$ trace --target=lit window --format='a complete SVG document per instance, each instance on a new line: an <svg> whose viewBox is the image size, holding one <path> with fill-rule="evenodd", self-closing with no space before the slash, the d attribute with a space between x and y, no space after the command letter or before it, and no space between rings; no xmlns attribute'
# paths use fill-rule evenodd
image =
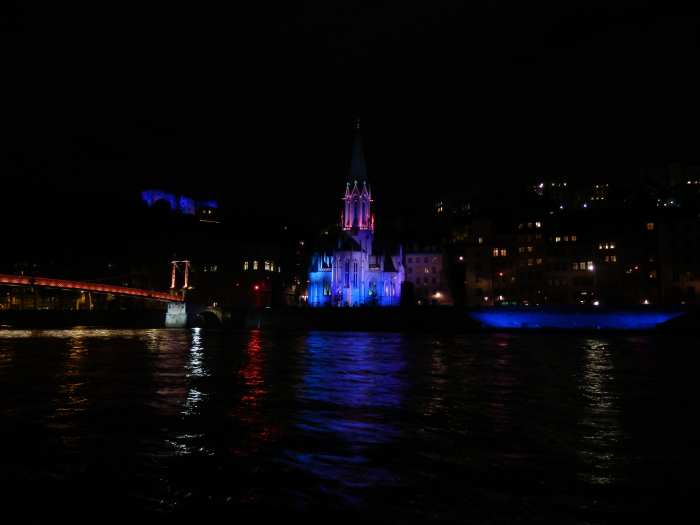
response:
<svg viewBox="0 0 700 525"><path fill-rule="evenodd" d="M614 262L613 263L617 262L617 259L616 255L611 255L610 258L610 262Z"/></svg>
<svg viewBox="0 0 700 525"><path fill-rule="evenodd" d="M554 239L557 243L561 241L561 237L557 236Z"/></svg>
<svg viewBox="0 0 700 525"><path fill-rule="evenodd" d="M571 237L570 235L570 239L572 242L576 242L577 241L577 237L576 235L572 235Z"/></svg>
<svg viewBox="0 0 700 525"><path fill-rule="evenodd" d="M535 223L536 228L541 228L542 225L541 222L538 221L536 222Z"/></svg>
<svg viewBox="0 0 700 525"><path fill-rule="evenodd" d="M533 266L534 260L530 258L529 260L528 258L527 265L529 266Z"/></svg>
<svg viewBox="0 0 700 525"><path fill-rule="evenodd" d="M525 247L522 247L522 246L518 248L519 253L521 253L521 254L525 252Z"/></svg>
<svg viewBox="0 0 700 525"><path fill-rule="evenodd" d="M498 257L499 255L499 250L498 248L494 248L492 253L494 257Z"/></svg>
<svg viewBox="0 0 700 525"><path fill-rule="evenodd" d="M657 275L657 272L654 270L649 272L649 279L656 279Z"/></svg>
<svg viewBox="0 0 700 525"><path fill-rule="evenodd" d="M563 239L564 242L568 242L569 241L569 237L568 236L564 236Z"/></svg>
<svg viewBox="0 0 700 525"><path fill-rule="evenodd" d="M534 246L527 246L527 251L528 253L532 253L534 248L532 247Z"/></svg>
<svg viewBox="0 0 700 525"><path fill-rule="evenodd" d="M270 271L274 271L275 267L274 262L271 261L270 266Z"/></svg>
<svg viewBox="0 0 700 525"><path fill-rule="evenodd" d="M259 261L255 260L253 262L253 270L258 270L258 262Z"/></svg>
<svg viewBox="0 0 700 525"><path fill-rule="evenodd" d="M529 222L527 225L529 229L530 227L530 230L533 226L533 223Z"/></svg>
<svg viewBox="0 0 700 525"><path fill-rule="evenodd" d="M244 261L243 266L244 271L247 271L249 268L249 263L246 259L246 261Z"/></svg>
<svg viewBox="0 0 700 525"><path fill-rule="evenodd" d="M483 244L483 239L484 238L480 237L478 239L478 244Z"/></svg>
<svg viewBox="0 0 700 525"><path fill-rule="evenodd" d="M646 229L649 231L653 231L655 228L655 223L651 222L650 222L646 224Z"/></svg>
<svg viewBox="0 0 700 525"><path fill-rule="evenodd" d="M270 271L271 267L271 265L270 261L266 260L265 262L264 260L264 270L266 271Z"/></svg>
<svg viewBox="0 0 700 525"><path fill-rule="evenodd" d="M424 267L424 272L425 274L429 274L430 272L429 268L428 267Z"/></svg>
<svg viewBox="0 0 700 525"><path fill-rule="evenodd" d="M593 261L588 261L587 264L587 269L588 271L592 271L594 270L594 266Z"/></svg>
<svg viewBox="0 0 700 525"><path fill-rule="evenodd" d="M500 256L504 257L507 256L507 250L505 249L501 249L500 252Z"/></svg>
<svg viewBox="0 0 700 525"><path fill-rule="evenodd" d="M536 264L538 265L542 265L543 261L543 259L541 258L537 258L536 260Z"/></svg>
<svg viewBox="0 0 700 525"><path fill-rule="evenodd" d="M578 270L579 268L579 264L578 262L574 262L573 264L573 268L574 270Z"/></svg>

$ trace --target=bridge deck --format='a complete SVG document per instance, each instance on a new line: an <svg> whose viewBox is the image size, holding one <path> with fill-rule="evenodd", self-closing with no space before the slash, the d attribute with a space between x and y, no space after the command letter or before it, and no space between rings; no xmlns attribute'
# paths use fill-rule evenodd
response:
<svg viewBox="0 0 700 525"><path fill-rule="evenodd" d="M154 291L107 284L93 283L41 277L0 274L0 285L33 286L70 290L85 291L109 294L132 297L139 297L158 301L169 302L183 302L182 298L171 294L167 292Z"/></svg>

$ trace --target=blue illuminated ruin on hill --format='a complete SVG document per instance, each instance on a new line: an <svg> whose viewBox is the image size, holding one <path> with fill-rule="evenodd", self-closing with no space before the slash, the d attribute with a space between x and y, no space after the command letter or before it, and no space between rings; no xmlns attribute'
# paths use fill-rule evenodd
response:
<svg viewBox="0 0 700 525"><path fill-rule="evenodd" d="M162 202L170 211L187 215L196 215L201 212L207 210L217 210L219 206L217 201L213 200L196 200L190 197L167 192L157 189L149 189L141 192L141 200L150 208L151 208Z"/></svg>

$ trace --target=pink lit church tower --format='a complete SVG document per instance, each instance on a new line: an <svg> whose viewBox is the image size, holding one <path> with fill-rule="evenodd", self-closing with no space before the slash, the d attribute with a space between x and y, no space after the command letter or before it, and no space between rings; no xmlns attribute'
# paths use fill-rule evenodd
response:
<svg viewBox="0 0 700 525"><path fill-rule="evenodd" d="M401 249L395 256L377 252L374 245L374 216L371 211L372 201L371 189L367 180L367 173L358 119L356 120L350 170L351 181L347 182L343 198L344 206L341 212L341 231L331 246L314 254L309 274L309 304L313 306L356 306L366 304L382 306L399 305L401 285L404 279Z"/></svg>

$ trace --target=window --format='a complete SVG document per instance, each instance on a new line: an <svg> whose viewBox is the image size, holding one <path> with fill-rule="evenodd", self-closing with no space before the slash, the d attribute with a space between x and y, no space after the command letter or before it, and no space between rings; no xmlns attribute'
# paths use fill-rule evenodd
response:
<svg viewBox="0 0 700 525"><path fill-rule="evenodd" d="M271 265L270 261L266 260L264 262L264 270L266 271L270 271Z"/></svg>
<svg viewBox="0 0 700 525"><path fill-rule="evenodd" d="M498 248L494 248L493 251L493 255L494 257L498 257L499 255L499 250Z"/></svg>
<svg viewBox="0 0 700 525"><path fill-rule="evenodd" d="M568 242L569 240L569 236L563 236L563 240L564 242Z"/></svg>
<svg viewBox="0 0 700 525"><path fill-rule="evenodd" d="M527 260L527 265L529 266L533 266L533 258L532 260L531 258Z"/></svg>
<svg viewBox="0 0 700 525"><path fill-rule="evenodd" d="M424 263L428 263L429 262L429 258L428 257L424 257Z"/></svg>
<svg viewBox="0 0 700 525"><path fill-rule="evenodd" d="M555 242L557 243L561 241L561 237L557 236L554 239Z"/></svg>
<svg viewBox="0 0 700 525"><path fill-rule="evenodd" d="M353 287L356 288L358 287L358 263L354 261L353 266Z"/></svg>
<svg viewBox="0 0 700 525"><path fill-rule="evenodd" d="M653 270L649 272L649 279L656 279L657 276L657 272L654 270Z"/></svg>
<svg viewBox="0 0 700 525"><path fill-rule="evenodd" d="M436 267L433 266L431 269L431 273L436 274L434 273L438 273L436 271Z"/></svg>
<svg viewBox="0 0 700 525"><path fill-rule="evenodd" d="M408 267L407 269L407 273L411 274L413 272L413 268L412 267Z"/></svg>
<svg viewBox="0 0 700 525"><path fill-rule="evenodd" d="M571 234L570 239L572 242L576 242L577 241L577 237L576 235L572 235Z"/></svg>
<svg viewBox="0 0 700 525"><path fill-rule="evenodd" d="M507 250L505 249L500 249L500 256L504 257L507 256Z"/></svg>
<svg viewBox="0 0 700 525"><path fill-rule="evenodd" d="M324 280L323 285L323 295L326 296L330 296L331 294L331 290L330 281L326 280Z"/></svg>
<svg viewBox="0 0 700 525"><path fill-rule="evenodd" d="M346 260L345 265L344 280L344 284L345 288L349 288L350 286L350 262Z"/></svg>
<svg viewBox="0 0 700 525"><path fill-rule="evenodd" d="M243 267L244 271L247 271L249 268L249 263L247 260L243 262Z"/></svg>
<svg viewBox="0 0 700 525"><path fill-rule="evenodd" d="M527 251L528 253L532 253L534 248L532 247L534 246L527 246Z"/></svg>
<svg viewBox="0 0 700 525"><path fill-rule="evenodd" d="M522 246L518 248L518 252L522 254L523 253L525 252L525 247L522 247Z"/></svg>
<svg viewBox="0 0 700 525"><path fill-rule="evenodd" d="M255 260L253 262L253 270L258 270L258 262L259 261Z"/></svg>
<svg viewBox="0 0 700 525"><path fill-rule="evenodd" d="M536 260L536 264L538 265L542 265L543 263L543 259L541 258L537 258Z"/></svg>
<svg viewBox="0 0 700 525"><path fill-rule="evenodd" d="M483 237L479 237L478 240L478 244L483 244Z"/></svg>
<svg viewBox="0 0 700 525"><path fill-rule="evenodd" d="M424 267L424 273L426 274L430 273L430 271L428 267Z"/></svg>
<svg viewBox="0 0 700 525"><path fill-rule="evenodd" d="M408 257L407 261L409 262L407 263L411 263L413 262L413 258L412 257Z"/></svg>
<svg viewBox="0 0 700 525"><path fill-rule="evenodd" d="M646 230L649 231L653 231L655 228L655 223L653 222L648 222L646 225Z"/></svg>

